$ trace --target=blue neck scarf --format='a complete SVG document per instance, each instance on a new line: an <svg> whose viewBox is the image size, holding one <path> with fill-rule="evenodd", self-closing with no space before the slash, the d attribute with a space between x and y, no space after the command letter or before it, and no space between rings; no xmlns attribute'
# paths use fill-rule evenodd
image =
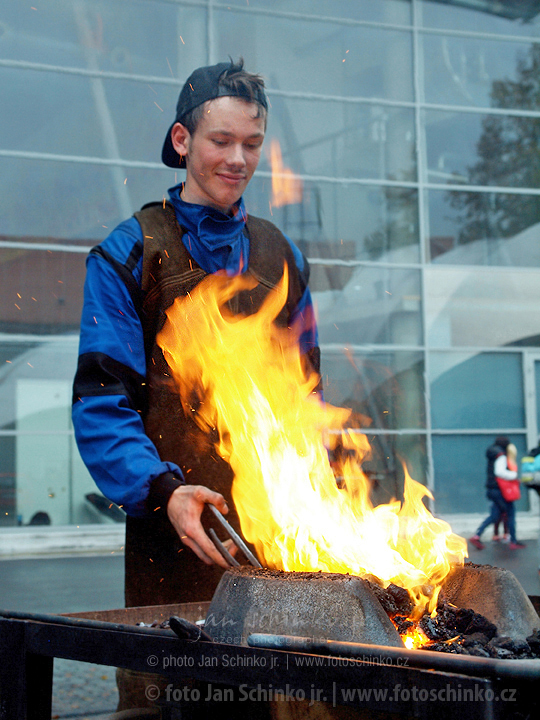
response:
<svg viewBox="0 0 540 720"><path fill-rule="evenodd" d="M232 217L213 208L186 202L180 198L183 182L168 190L179 224L185 229L182 241L187 250L204 271L211 273L224 269L230 276L242 273L247 267L249 259L249 240L244 233L246 213L242 197L234 206Z"/></svg>

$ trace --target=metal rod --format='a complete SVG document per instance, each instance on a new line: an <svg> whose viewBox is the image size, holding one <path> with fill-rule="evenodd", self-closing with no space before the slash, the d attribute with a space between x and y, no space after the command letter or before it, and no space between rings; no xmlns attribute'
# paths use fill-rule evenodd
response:
<svg viewBox="0 0 540 720"><path fill-rule="evenodd" d="M217 549L225 560L233 567L240 567L240 563L232 556L218 537L214 529L210 527L209 532L210 536L214 543Z"/></svg>
<svg viewBox="0 0 540 720"><path fill-rule="evenodd" d="M209 509L210 509L221 524L228 533L235 543L247 558L251 565L257 568L262 568L262 566L258 560L249 549L244 541L226 520L217 508L213 504L208 504Z"/></svg>
<svg viewBox="0 0 540 720"><path fill-rule="evenodd" d="M539 682L540 678L540 659L528 659L504 660L461 655L455 655L425 650L413 650L360 643L283 635L276 635L260 633L253 633L247 637L248 646L269 649L286 650L297 652L355 658L361 661L396 666L423 668L482 677L508 677L518 680Z"/></svg>
<svg viewBox="0 0 540 720"><path fill-rule="evenodd" d="M15 611L0 610L0 618L27 621L87 628L99 630L114 630L128 633L139 634L155 634L157 633L175 636L175 632L167 628L153 628L142 626L93 620L85 618L77 618L58 615L54 615L38 613L30 613Z"/></svg>

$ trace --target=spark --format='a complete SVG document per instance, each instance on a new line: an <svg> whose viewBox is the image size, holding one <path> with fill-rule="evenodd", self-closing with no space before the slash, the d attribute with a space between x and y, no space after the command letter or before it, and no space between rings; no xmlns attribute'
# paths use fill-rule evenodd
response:
<svg viewBox="0 0 540 720"><path fill-rule="evenodd" d="M167 57L166 60L172 77L174 78L174 75L169 61Z"/></svg>
<svg viewBox="0 0 540 720"><path fill-rule="evenodd" d="M37 302L36 298L32 297L31 298L32 300L36 302Z"/></svg>
<svg viewBox="0 0 540 720"><path fill-rule="evenodd" d="M124 185L126 185L127 181L127 176L124 181Z"/></svg>
<svg viewBox="0 0 540 720"><path fill-rule="evenodd" d="M154 94L158 95L156 94L158 94L157 91L155 91L147 82L147 85Z"/></svg>
<svg viewBox="0 0 540 720"><path fill-rule="evenodd" d="M392 295L392 293L388 291L386 291L384 292L390 295Z"/></svg>
<svg viewBox="0 0 540 720"><path fill-rule="evenodd" d="M163 109L157 104L158 103L154 101L154 103L158 108L162 113L163 111Z"/></svg>
<svg viewBox="0 0 540 720"><path fill-rule="evenodd" d="M169 255L166 249L164 249L164 252L167 257L168 259L169 257Z"/></svg>
<svg viewBox="0 0 540 720"><path fill-rule="evenodd" d="M20 310L21 309L20 306L15 303L14 304L16 308Z"/></svg>
<svg viewBox="0 0 540 720"><path fill-rule="evenodd" d="M22 299L22 296L18 293L16 293L19 299Z"/></svg>
<svg viewBox="0 0 540 720"><path fill-rule="evenodd" d="M191 89L194 93L194 89L191 83L189 83Z"/></svg>
<svg viewBox="0 0 540 720"><path fill-rule="evenodd" d="M185 41L183 39L181 35L179 36L181 41L185 46Z"/></svg>

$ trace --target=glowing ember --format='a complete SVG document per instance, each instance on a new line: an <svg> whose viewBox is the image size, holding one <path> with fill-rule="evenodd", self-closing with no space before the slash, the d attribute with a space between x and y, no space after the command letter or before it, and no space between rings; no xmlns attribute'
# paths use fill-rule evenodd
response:
<svg viewBox="0 0 540 720"><path fill-rule="evenodd" d="M430 640L424 632L419 627L415 626L405 634L401 636L404 643L405 647L409 649L420 648L426 644L430 642Z"/></svg>
<svg viewBox="0 0 540 720"><path fill-rule="evenodd" d="M271 204L274 208L289 204L301 203L303 192L303 185L302 180L293 173L290 169L283 166L281 149L278 141L274 139L271 143L270 148L270 159L272 174L272 195Z"/></svg>
<svg viewBox="0 0 540 720"><path fill-rule="evenodd" d="M299 351L296 332L280 330L273 322L285 303L287 291L287 268L282 281L257 313L249 316L233 316L225 305L229 299L255 282L244 276L230 278L223 274L210 275L187 297L177 299L167 312L168 320L158 338L177 385L186 412L192 413L194 391L202 400L195 419L203 430L217 428L221 439L216 448L234 470L233 496L245 538L254 544L262 564L270 568L289 571L320 571L376 576L386 585L391 582L408 589L420 612L428 602L430 611L435 607L439 585L454 564L463 562L467 542L453 534L449 525L431 515L422 501L429 491L406 474L404 500L373 507L369 497L369 483L361 467L370 450L365 435L342 428L351 411L324 403L314 392L318 378L314 373L306 373L306 364ZM346 450L343 464L332 470L327 453L340 441ZM343 477L343 485L336 485L336 475Z"/></svg>

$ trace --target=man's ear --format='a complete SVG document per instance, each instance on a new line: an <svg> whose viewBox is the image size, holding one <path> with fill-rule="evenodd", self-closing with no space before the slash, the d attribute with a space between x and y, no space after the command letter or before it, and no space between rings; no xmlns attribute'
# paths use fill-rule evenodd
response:
<svg viewBox="0 0 540 720"><path fill-rule="evenodd" d="M189 152L190 134L187 128L178 122L173 125L171 132L171 138L172 144L177 153L182 156L187 156Z"/></svg>

